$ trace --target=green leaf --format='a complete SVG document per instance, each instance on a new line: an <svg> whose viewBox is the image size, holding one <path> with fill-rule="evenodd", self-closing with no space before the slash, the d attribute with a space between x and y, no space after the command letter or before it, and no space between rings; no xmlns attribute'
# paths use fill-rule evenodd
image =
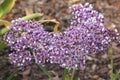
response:
<svg viewBox="0 0 120 80"><path fill-rule="evenodd" d="M77 70L73 69L72 71L71 80L74 80L75 72Z"/></svg>
<svg viewBox="0 0 120 80"><path fill-rule="evenodd" d="M68 77L68 72L69 70L65 68L64 71L62 78L62 80L70 80L69 75Z"/></svg>
<svg viewBox="0 0 120 80"><path fill-rule="evenodd" d="M43 15L42 13L32 13L34 14L30 14L24 17L20 18L22 20L28 20L33 19L39 17Z"/></svg>
<svg viewBox="0 0 120 80"><path fill-rule="evenodd" d="M4 0L4 1L0 6L0 18L1 18L5 15L10 12L14 5L16 0Z"/></svg>
<svg viewBox="0 0 120 80"><path fill-rule="evenodd" d="M6 46L5 41L1 41L0 44L0 50L3 50Z"/></svg>
<svg viewBox="0 0 120 80"><path fill-rule="evenodd" d="M117 74L114 74L111 80L117 80L117 79L120 74L120 70L115 73Z"/></svg>
<svg viewBox="0 0 120 80"><path fill-rule="evenodd" d="M1 6L0 7L0 19L3 14L3 10Z"/></svg>
<svg viewBox="0 0 120 80"><path fill-rule="evenodd" d="M5 27L4 28L0 30L0 37L5 33L8 31L9 31L9 29Z"/></svg>
<svg viewBox="0 0 120 80"><path fill-rule="evenodd" d="M65 80L70 80L70 79L69 75L66 75L65 78Z"/></svg>

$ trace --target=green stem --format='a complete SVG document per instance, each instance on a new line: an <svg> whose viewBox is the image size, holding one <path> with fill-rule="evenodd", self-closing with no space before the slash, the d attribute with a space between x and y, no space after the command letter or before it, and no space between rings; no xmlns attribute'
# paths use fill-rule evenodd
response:
<svg viewBox="0 0 120 80"><path fill-rule="evenodd" d="M113 60L112 51L113 53L112 47L111 45L109 51L110 55L110 59L111 71L111 76L110 74L111 80L113 80L113 73L114 67Z"/></svg>
<svg viewBox="0 0 120 80"><path fill-rule="evenodd" d="M116 74L113 73L114 67L113 57L112 53L113 53L112 47L111 45L109 51L110 55L111 67L111 77L110 75L111 79L112 80L116 80L120 73L120 70L115 73Z"/></svg>
<svg viewBox="0 0 120 80"><path fill-rule="evenodd" d="M38 65L41 69L50 79L51 80L52 80L52 76L51 75L47 70L46 68L41 65Z"/></svg>
<svg viewBox="0 0 120 80"><path fill-rule="evenodd" d="M75 71L77 70L73 69L72 71L71 80L74 80Z"/></svg>
<svg viewBox="0 0 120 80"><path fill-rule="evenodd" d="M66 80L67 74L68 73L68 69L65 68L64 71L62 78L62 80Z"/></svg>
<svg viewBox="0 0 120 80"><path fill-rule="evenodd" d="M117 74L114 74L111 80L117 80L117 79L120 74L120 70L115 73Z"/></svg>

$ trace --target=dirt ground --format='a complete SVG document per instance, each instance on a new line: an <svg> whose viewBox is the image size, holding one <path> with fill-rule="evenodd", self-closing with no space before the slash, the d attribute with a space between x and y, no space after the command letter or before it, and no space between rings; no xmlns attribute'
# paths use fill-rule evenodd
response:
<svg viewBox="0 0 120 80"><path fill-rule="evenodd" d="M112 26L115 26L118 30L120 34L120 0L17 0L15 5L11 12L6 16L3 18L10 21L13 19L16 19L20 17L25 16L25 8L29 7L35 14L35 12L44 13L44 16L41 17L34 20L52 19L55 19L60 22L59 30L61 31L63 30L71 24L69 22L70 18L70 14L68 10L69 6L70 6L73 4L83 3L88 2L92 4L93 4L94 8L100 12L104 14L105 18L105 26L109 28L112 28ZM75 77L74 80L110 80L110 61L108 52L104 53L100 53L94 56L87 56L86 64L86 68L81 70L76 71ZM4 49L6 50L0 51L0 80L6 80L9 75L16 70L18 70L18 68L10 64L7 58L6 60L6 57L8 57L9 51L9 49L8 48ZM43 72L36 64L32 64L31 71L29 75L28 76L28 80L49 80L49 78ZM53 75L54 80L61 80L61 79L63 72L64 69L60 68L59 66L54 64L52 65L48 63L45 67L47 68L49 72ZM114 72L118 71L120 68L120 45L113 43L113 50L114 68L115 68ZM15 76L13 80L23 80L23 76L20 74L23 72L19 71ZM47 23L43 25L47 26L45 28L51 31L52 30L52 26L55 24ZM120 80L120 76L119 76L117 80Z"/></svg>

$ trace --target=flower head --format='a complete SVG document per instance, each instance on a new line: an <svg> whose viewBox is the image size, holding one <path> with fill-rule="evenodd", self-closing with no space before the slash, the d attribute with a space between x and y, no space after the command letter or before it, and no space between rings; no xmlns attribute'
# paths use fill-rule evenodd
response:
<svg viewBox="0 0 120 80"><path fill-rule="evenodd" d="M9 58L11 63L18 66L23 69L27 66L31 64L32 62L32 56L30 52L29 51L26 51L22 52L14 52L10 54L9 53Z"/></svg>
<svg viewBox="0 0 120 80"><path fill-rule="evenodd" d="M120 41L119 37L119 33L116 32L112 30L110 30L104 27L104 16L100 13L98 11L94 10L91 4L87 3L83 4L85 5L80 4L74 5L71 7L70 8L71 13L72 11L71 27L67 29L66 33L69 34L73 35L73 39L77 38L80 44L79 45L81 49L80 52L84 53L82 51L84 50L85 53L94 54L99 52L102 51L108 50L109 46L113 43L111 42L114 41L120 42L119 39Z"/></svg>
<svg viewBox="0 0 120 80"><path fill-rule="evenodd" d="M104 16L102 14L95 10L94 9L92 5L88 3L83 4L85 5L79 4L76 5L76 4L71 7L70 6L70 11L72 14L71 22L71 26L83 25L91 27L94 25L94 26L98 26L102 24L103 22L104 24Z"/></svg>
<svg viewBox="0 0 120 80"><path fill-rule="evenodd" d="M93 9L92 5L88 3L86 3L83 5L81 4L73 5L70 9L72 13L71 25L62 33L59 32L54 35L52 41L51 39L51 44L49 52L50 56L50 62L52 63L56 63L60 64L60 66L69 68L73 68L77 69L82 68L85 66L85 56L88 54L95 54L99 52L108 50L110 46L111 44L112 46L112 41L116 41L116 40L120 42L119 39L119 34L117 32L109 30L110 29L105 28L103 22L104 24L104 16L100 13Z"/></svg>
<svg viewBox="0 0 120 80"><path fill-rule="evenodd" d="M8 45L9 46L10 46L12 50L21 51L21 50L25 51L23 50L30 48L28 47L32 47L32 45L36 42L33 42L37 40L35 39L39 37L32 36L36 33L36 36L38 32L41 33L44 31L43 26L42 25L35 22L25 20L21 20L17 19L19 20L14 20L12 21L12 25L10 27L10 31L8 32L4 35L4 39L7 41Z"/></svg>
<svg viewBox="0 0 120 80"><path fill-rule="evenodd" d="M33 62L31 58L32 57L34 58L36 63L43 64L47 58L46 55L47 57L47 51L45 51L44 47L48 45L47 44L49 40L50 39L46 39L50 37L49 33L47 32L43 29L43 25L40 24L36 22L25 20L21 20L17 19L19 20L14 20L12 21L12 25L10 27L10 31L8 32L4 35L4 39L7 41L7 45L10 47L13 52L14 53L11 53L9 57L10 57L10 60L12 64L15 64L21 67L23 66L24 67L28 65L32 62Z"/></svg>

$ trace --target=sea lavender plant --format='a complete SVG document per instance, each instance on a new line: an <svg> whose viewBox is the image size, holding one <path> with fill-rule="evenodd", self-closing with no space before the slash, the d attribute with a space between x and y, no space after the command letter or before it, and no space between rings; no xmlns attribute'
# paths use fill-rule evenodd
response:
<svg viewBox="0 0 120 80"><path fill-rule="evenodd" d="M72 12L71 24L63 33L61 32L54 33L52 32L48 32L44 30L42 25L35 22L23 20L19 20L19 19L12 22L12 24L10 28L10 32L9 32L4 35L4 39L8 42L8 46L10 46L13 53L9 55L11 63L14 64L15 64L21 67L31 64L32 60L33 57L35 61L35 63L40 64L44 64L45 62L56 63L60 65L61 67L77 69L84 68L85 66L85 58L87 54L91 54L89 55L95 54L102 51L107 51L110 47L112 45L112 41L119 42L120 42L119 33L115 32L114 30L110 30L104 27L104 16L95 10L93 8L91 4L87 3L83 4L85 5L80 4L74 5L71 7L70 8L71 14Z"/></svg>

